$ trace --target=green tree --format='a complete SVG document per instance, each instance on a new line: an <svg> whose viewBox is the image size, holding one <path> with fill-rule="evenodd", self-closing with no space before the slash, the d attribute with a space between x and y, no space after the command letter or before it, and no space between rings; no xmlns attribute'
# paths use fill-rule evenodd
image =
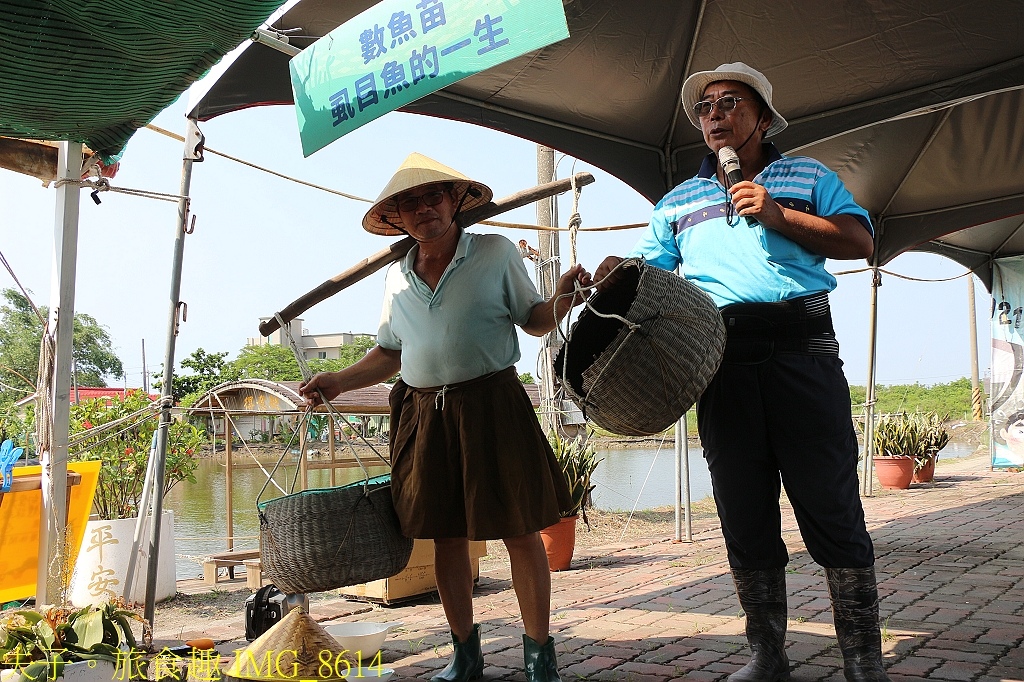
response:
<svg viewBox="0 0 1024 682"><path fill-rule="evenodd" d="M8 288L0 292L6 303L0 307L0 406L20 399L35 391L43 326L33 310L28 299L18 291ZM95 318L85 313L75 313L73 325L73 357L79 386L106 386L105 377L123 377L123 363L113 351L109 334ZM44 307L39 310L45 320L48 310Z"/></svg>
<svg viewBox="0 0 1024 682"><path fill-rule="evenodd" d="M534 378L531 373L527 372L519 375L520 381L524 384L534 384L535 382Z"/></svg>
<svg viewBox="0 0 1024 682"><path fill-rule="evenodd" d="M949 383L927 386L919 383L899 385L876 385L875 394L876 403L875 412L879 414L927 412L950 415L955 418L971 414L971 403L972 389L970 379L962 378ZM857 413L861 412L866 398L866 388L862 386L850 386L852 410Z"/></svg>
<svg viewBox="0 0 1024 682"><path fill-rule="evenodd" d="M172 375L172 395L175 402L188 405L201 394L210 388L229 379L224 374L227 352L218 352L208 353L201 347L180 362L182 368L189 369L193 373L181 375L176 372ZM162 385L162 379L153 383L154 387L160 389ZM154 376L162 377L162 373Z"/></svg>
<svg viewBox="0 0 1024 682"><path fill-rule="evenodd" d="M274 381L297 381L302 379L298 365L289 347L278 345L269 345L251 346L247 345L241 349L237 358L229 363L228 370L236 379L262 379Z"/></svg>

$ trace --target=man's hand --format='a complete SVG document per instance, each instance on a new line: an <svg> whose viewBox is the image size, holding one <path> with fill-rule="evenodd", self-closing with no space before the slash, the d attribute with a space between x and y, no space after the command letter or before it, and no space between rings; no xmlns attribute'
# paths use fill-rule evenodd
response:
<svg viewBox="0 0 1024 682"><path fill-rule="evenodd" d="M555 298L572 293L575 289L577 281L582 289L592 285L593 281L589 273L585 270L581 264L577 264L562 274L557 283L554 294ZM570 307L574 307L580 305L588 297L586 292L581 292L572 298ZM568 298L563 298L559 300L559 310L569 311L565 304Z"/></svg>
<svg viewBox="0 0 1024 682"><path fill-rule="evenodd" d="M729 190L738 215L753 217L765 227L783 235L814 253L830 259L846 259L869 258L874 250L873 236L854 215L842 214L821 217L782 206L771 197L763 186L749 181L735 183Z"/></svg>
<svg viewBox="0 0 1024 682"><path fill-rule="evenodd" d="M596 270L594 276L594 280L597 284L597 291L604 291L612 287L615 283L621 279L621 271L611 272L625 259L617 256L607 256L601 263ZM610 277L608 273L612 273Z"/></svg>
<svg viewBox="0 0 1024 682"><path fill-rule="evenodd" d="M378 345L369 350L366 355L354 364L337 372L325 372L319 373L299 386L299 393L305 400L305 406L316 406L322 402L320 392L329 402L342 393L373 385L394 376L401 369L401 350L384 349Z"/></svg>
<svg viewBox="0 0 1024 682"><path fill-rule="evenodd" d="M339 372L321 372L299 385L298 392L305 399L304 407L314 407L322 403L321 392L328 401L332 400L342 392L340 383Z"/></svg>
<svg viewBox="0 0 1024 682"><path fill-rule="evenodd" d="M781 206L771 197L765 187L750 181L743 181L735 184L729 190L738 215L752 217L763 225L772 229L778 229L785 220Z"/></svg>
<svg viewBox="0 0 1024 682"><path fill-rule="evenodd" d="M559 278L552 297L546 301L535 306L531 312L529 320L521 327L525 332L534 336L541 336L555 329L555 314L559 321L566 315L572 306L578 305L584 301L586 297L585 293L570 296L575 290L575 283L579 283L581 287L588 287L593 283L590 275L579 263L568 270Z"/></svg>

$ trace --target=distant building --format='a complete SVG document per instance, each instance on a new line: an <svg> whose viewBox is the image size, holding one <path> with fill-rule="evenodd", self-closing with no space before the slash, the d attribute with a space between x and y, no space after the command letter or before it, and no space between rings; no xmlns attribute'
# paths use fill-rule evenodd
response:
<svg viewBox="0 0 1024 682"><path fill-rule="evenodd" d="M70 403L75 404L80 401L106 397L106 404L111 404L114 398L123 399L127 394L136 393L145 393L142 388L91 387L80 386L76 388L72 386L70 392ZM16 408L22 408L35 402L36 397L34 393L14 403ZM150 401L155 402L161 398L160 394L149 394Z"/></svg>
<svg viewBox="0 0 1024 682"><path fill-rule="evenodd" d="M353 344L358 338L368 338L375 341L377 335L347 332L311 335L308 331L302 327L303 319L297 318L289 322L290 333L297 341L304 354L305 359L338 359L340 355L340 350L342 346ZM270 337L252 337L247 339L247 345L253 346L270 345L287 345L287 341L281 329L271 333ZM273 318L260 318L261 323Z"/></svg>

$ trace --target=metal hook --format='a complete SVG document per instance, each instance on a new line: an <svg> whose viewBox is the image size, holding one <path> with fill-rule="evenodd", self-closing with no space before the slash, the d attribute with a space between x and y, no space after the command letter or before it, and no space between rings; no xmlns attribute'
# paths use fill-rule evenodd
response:
<svg viewBox="0 0 1024 682"><path fill-rule="evenodd" d="M196 220L196 215L192 213L190 225L184 229L184 234L190 235L194 232Z"/></svg>
<svg viewBox="0 0 1024 682"><path fill-rule="evenodd" d="M180 323L187 321L187 304L183 301L179 301L175 309L175 317L173 333L176 337L179 331Z"/></svg>

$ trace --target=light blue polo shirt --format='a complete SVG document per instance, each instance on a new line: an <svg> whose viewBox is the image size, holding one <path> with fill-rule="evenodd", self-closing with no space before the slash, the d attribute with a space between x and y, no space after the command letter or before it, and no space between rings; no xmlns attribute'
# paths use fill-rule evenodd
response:
<svg viewBox="0 0 1024 682"><path fill-rule="evenodd" d="M419 245L414 245L405 258L389 267L377 343L383 348L401 351L401 371L403 380L410 386L424 388L461 382L507 368L520 359L520 350L515 325L523 325L529 320L533 307L544 301L531 280L517 248L504 236L485 234L474 234L462 231L453 259L433 292L413 269Z"/></svg>
<svg viewBox="0 0 1024 682"><path fill-rule="evenodd" d="M717 178L715 158L713 153L705 159L698 174L675 188L656 205L646 232L629 255L633 257L642 256L659 268L673 271L678 265L682 275L710 295L718 307L741 302L774 302L835 289L836 279L825 270L825 258L808 250L780 233L756 223L752 227L732 210L732 221L726 219L729 195ZM753 180L766 188L773 199L785 207L825 217L846 214L858 219L871 234L872 230L868 213L858 205L835 173L816 160L805 157L782 157L772 144L769 148L769 163Z"/></svg>

